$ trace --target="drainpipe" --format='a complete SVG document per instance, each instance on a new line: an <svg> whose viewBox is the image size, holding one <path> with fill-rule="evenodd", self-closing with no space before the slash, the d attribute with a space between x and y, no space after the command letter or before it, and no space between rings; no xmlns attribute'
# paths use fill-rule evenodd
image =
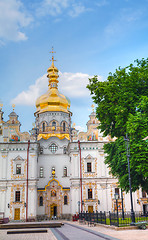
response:
<svg viewBox="0 0 148 240"><path fill-rule="evenodd" d="M28 144L27 153L27 178L26 182L27 180L26 185L26 223L28 220L28 167L29 163L28 165L29 159L29 154L30 140L28 140Z"/></svg>
<svg viewBox="0 0 148 240"><path fill-rule="evenodd" d="M83 211L82 200L82 172L81 159L81 152L80 141L78 140L79 151L80 155L80 185L81 193L80 197L81 201L80 199L81 205L81 213Z"/></svg>

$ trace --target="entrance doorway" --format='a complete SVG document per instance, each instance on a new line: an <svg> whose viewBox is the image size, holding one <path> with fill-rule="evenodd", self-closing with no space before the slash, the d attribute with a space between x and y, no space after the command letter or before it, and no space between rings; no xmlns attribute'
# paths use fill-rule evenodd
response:
<svg viewBox="0 0 148 240"><path fill-rule="evenodd" d="M54 216L57 216L57 206L54 206Z"/></svg>
<svg viewBox="0 0 148 240"><path fill-rule="evenodd" d="M57 205L53 203L53 204L50 205L50 218L52 219L56 219L57 217Z"/></svg>
<svg viewBox="0 0 148 240"><path fill-rule="evenodd" d="M93 206L88 206L88 212L91 213L93 212Z"/></svg>
<svg viewBox="0 0 148 240"><path fill-rule="evenodd" d="M15 208L14 215L14 220L20 220L20 208Z"/></svg>

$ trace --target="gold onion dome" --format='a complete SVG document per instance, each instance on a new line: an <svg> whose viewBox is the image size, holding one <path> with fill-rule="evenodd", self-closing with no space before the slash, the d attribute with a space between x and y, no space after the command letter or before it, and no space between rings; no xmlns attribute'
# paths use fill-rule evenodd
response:
<svg viewBox="0 0 148 240"><path fill-rule="evenodd" d="M52 55L52 63L50 67L49 67L47 71L48 73L47 75L49 83L48 87L49 87L47 92L39 97L36 101L36 106L37 110L36 113L40 113L48 111L56 111L69 112L70 108L70 100L58 91L58 79L59 75L58 74L58 70L54 65L54 58Z"/></svg>

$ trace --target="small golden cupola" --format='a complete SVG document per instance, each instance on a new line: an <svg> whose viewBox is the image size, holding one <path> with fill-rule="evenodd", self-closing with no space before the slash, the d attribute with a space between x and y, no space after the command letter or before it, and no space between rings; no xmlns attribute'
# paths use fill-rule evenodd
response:
<svg viewBox="0 0 148 240"><path fill-rule="evenodd" d="M49 80L48 91L37 99L36 104L37 111L35 112L38 114L49 111L59 111L68 113L70 109L70 103L69 99L62 94L58 92L58 79L59 75L58 74L58 70L54 65L54 58L52 55L52 63L50 67L48 68L47 72L48 72L47 76ZM52 52L53 54L53 51Z"/></svg>

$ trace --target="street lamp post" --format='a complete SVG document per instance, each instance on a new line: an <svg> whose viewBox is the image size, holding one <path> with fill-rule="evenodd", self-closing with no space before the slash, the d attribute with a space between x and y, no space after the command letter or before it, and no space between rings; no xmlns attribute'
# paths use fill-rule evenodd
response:
<svg viewBox="0 0 148 240"><path fill-rule="evenodd" d="M129 149L129 139L127 133L126 136L124 139L126 142L127 140L127 154L128 168L129 181L130 193L131 207L131 221L132 219L131 225L135 225L135 214L133 208L133 204L132 193L131 182L130 169L130 165L129 156L130 158Z"/></svg>
<svg viewBox="0 0 148 240"><path fill-rule="evenodd" d="M118 218L118 198L119 196L117 192L116 194L115 192L114 197L116 201L117 214L117 220Z"/></svg>
<svg viewBox="0 0 148 240"><path fill-rule="evenodd" d="M123 193L121 188L121 193L122 205L122 218L124 221L124 210L123 197Z"/></svg>

